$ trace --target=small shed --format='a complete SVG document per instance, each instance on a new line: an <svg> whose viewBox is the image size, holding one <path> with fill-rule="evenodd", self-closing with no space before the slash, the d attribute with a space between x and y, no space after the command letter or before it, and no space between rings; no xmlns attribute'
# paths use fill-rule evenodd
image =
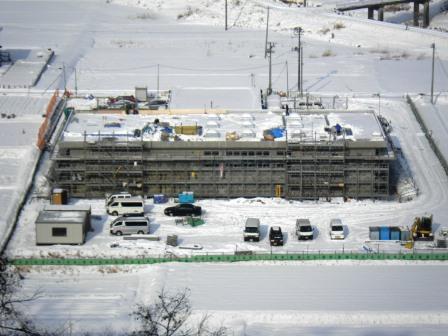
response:
<svg viewBox="0 0 448 336"><path fill-rule="evenodd" d="M38 217L35 222L36 232L36 245L51 244L84 244L88 229L90 225L88 212L82 211L50 211L44 210L40 212Z"/></svg>

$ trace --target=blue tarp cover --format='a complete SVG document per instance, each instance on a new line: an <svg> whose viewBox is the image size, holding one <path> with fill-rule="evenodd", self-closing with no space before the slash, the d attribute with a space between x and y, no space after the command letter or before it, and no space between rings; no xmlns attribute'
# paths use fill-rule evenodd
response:
<svg viewBox="0 0 448 336"><path fill-rule="evenodd" d="M274 128L270 130L271 135L275 138L278 138L283 137L284 133L284 130L280 128Z"/></svg>

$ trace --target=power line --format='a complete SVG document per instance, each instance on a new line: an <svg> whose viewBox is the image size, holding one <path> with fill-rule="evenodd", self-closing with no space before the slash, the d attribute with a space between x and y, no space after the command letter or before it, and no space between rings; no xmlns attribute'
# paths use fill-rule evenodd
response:
<svg viewBox="0 0 448 336"><path fill-rule="evenodd" d="M234 22L230 28L235 27L245 7L248 2L248 0L246 0L242 6L241 7L240 11L237 16L237 17Z"/></svg>

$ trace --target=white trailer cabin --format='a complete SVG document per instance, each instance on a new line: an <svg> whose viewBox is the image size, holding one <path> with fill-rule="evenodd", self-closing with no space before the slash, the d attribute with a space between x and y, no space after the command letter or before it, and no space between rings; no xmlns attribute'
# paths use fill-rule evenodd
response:
<svg viewBox="0 0 448 336"><path fill-rule="evenodd" d="M87 232L90 226L89 216L87 212L83 211L47 211L45 210L40 212L35 222L36 234L36 245L70 244L83 244L86 238Z"/></svg>

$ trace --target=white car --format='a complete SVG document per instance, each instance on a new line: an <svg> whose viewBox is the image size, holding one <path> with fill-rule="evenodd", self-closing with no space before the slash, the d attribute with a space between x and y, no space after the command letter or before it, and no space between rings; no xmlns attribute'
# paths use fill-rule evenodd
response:
<svg viewBox="0 0 448 336"><path fill-rule="evenodd" d="M106 195L106 198L105 203L106 207L110 205L117 199L127 199L132 198L132 195L130 193L126 192L121 192L117 194Z"/></svg>
<svg viewBox="0 0 448 336"><path fill-rule="evenodd" d="M345 239L345 237L344 228L341 220L339 219L331 219L330 224L330 235L331 239Z"/></svg>

